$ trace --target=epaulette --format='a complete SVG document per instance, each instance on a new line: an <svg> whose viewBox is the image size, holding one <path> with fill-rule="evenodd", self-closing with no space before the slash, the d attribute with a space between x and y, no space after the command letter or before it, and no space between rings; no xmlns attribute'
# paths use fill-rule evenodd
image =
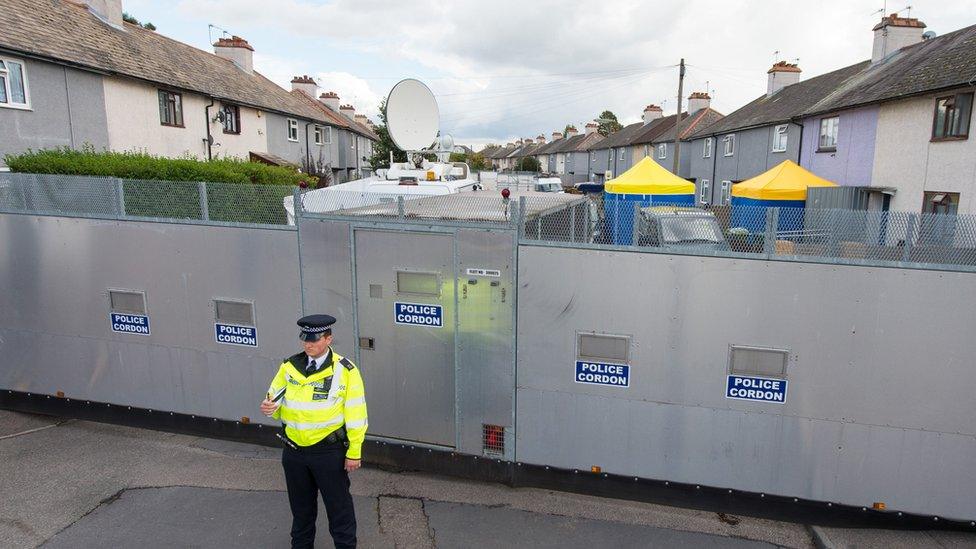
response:
<svg viewBox="0 0 976 549"><path fill-rule="evenodd" d="M343 366L348 370L352 370L354 368L354 364L346 358L343 358L338 362Z"/></svg>

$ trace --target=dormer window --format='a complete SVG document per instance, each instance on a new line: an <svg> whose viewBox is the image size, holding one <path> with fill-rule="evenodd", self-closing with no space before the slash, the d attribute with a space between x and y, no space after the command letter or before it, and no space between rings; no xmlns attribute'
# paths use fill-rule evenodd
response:
<svg viewBox="0 0 976 549"><path fill-rule="evenodd" d="M0 58L0 107L5 107L26 109L30 109L27 80L23 62L16 60L5 58Z"/></svg>

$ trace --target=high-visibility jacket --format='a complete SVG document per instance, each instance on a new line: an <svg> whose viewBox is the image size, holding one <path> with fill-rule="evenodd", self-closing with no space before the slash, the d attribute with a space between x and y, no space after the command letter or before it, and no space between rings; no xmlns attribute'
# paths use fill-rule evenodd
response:
<svg viewBox="0 0 976 549"><path fill-rule="evenodd" d="M332 362L306 378L305 372L308 356L303 352L288 358L283 361L272 381L268 393L271 399L281 403L273 416L283 423L286 436L298 446L310 446L320 441L345 424L349 445L345 456L350 459L361 459L361 447L368 427L364 387L360 372L353 363L330 350Z"/></svg>

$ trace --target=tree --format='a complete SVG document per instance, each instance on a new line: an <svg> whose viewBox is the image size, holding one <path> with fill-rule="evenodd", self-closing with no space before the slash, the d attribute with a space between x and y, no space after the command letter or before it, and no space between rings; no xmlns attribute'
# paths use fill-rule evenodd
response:
<svg viewBox="0 0 976 549"><path fill-rule="evenodd" d="M469 168L473 171L480 171L488 169L488 164L483 154L477 152L470 154L454 152L450 154L449 161L452 162L464 162L468 164Z"/></svg>
<svg viewBox="0 0 976 549"><path fill-rule="evenodd" d="M514 168L515 171L540 172L540 164L537 158L533 156L526 156L520 158L516 163Z"/></svg>
<svg viewBox="0 0 976 549"><path fill-rule="evenodd" d="M598 122L599 124L598 133L605 137L623 128L623 126L619 123L616 115L612 111L606 110L600 114Z"/></svg>
<svg viewBox="0 0 976 549"><path fill-rule="evenodd" d="M571 127L575 127L571 124L567 124L564 128L563 135L567 137L570 130Z"/></svg>
<svg viewBox="0 0 976 549"><path fill-rule="evenodd" d="M374 127L374 131L380 139L373 145L373 154L370 159L370 164L374 170L379 169L388 169L390 166L390 152L393 151L393 158L394 162L407 162L407 154L396 145L391 138L387 127L386 108L386 101L384 98L379 108L379 116L380 124Z"/></svg>
<svg viewBox="0 0 976 549"><path fill-rule="evenodd" d="M133 16L127 13L128 12L123 12L123 21L127 22L131 24L141 26L146 29L153 31L157 30L156 26L149 22L143 25L140 21Z"/></svg>

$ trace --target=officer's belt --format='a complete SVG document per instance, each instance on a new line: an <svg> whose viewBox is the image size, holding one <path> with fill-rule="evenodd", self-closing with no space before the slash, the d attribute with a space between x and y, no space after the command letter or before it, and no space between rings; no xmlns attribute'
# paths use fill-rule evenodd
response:
<svg viewBox="0 0 976 549"><path fill-rule="evenodd" d="M348 437L344 424L337 429L330 433L320 441L308 446L304 446L294 445L300 450L307 450L316 449L336 444L341 443L346 447L348 447Z"/></svg>

